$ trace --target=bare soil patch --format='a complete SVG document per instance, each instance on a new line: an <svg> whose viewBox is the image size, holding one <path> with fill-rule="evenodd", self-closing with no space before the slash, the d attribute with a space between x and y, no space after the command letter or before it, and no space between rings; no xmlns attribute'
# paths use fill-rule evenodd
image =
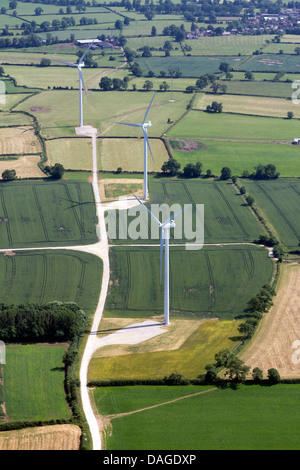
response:
<svg viewBox="0 0 300 470"><path fill-rule="evenodd" d="M34 132L34 128L31 126L19 126L21 127L0 128L0 155L10 155L33 154L38 153L42 151L41 146Z"/></svg>
<svg viewBox="0 0 300 470"><path fill-rule="evenodd" d="M187 140L179 139L172 139L170 142L172 147L177 150L183 151L186 152L190 152L193 150L209 150L207 149L211 148L206 146L200 142Z"/></svg>
<svg viewBox="0 0 300 470"><path fill-rule="evenodd" d="M78 426L65 424L64 425L60 425L36 427L10 431L4 431L0 432L0 451L5 450L79 450L81 431Z"/></svg>
<svg viewBox="0 0 300 470"><path fill-rule="evenodd" d="M15 169L17 177L23 178L36 177L40 177L42 178L46 176L41 170L38 165L40 159L40 155L27 155L18 158L14 160L0 160L0 174L7 169Z"/></svg>
<svg viewBox="0 0 300 470"><path fill-rule="evenodd" d="M251 367L251 372L254 367L259 367L264 373L265 378L267 375L267 370L271 368L277 369L282 378L300 378L300 364L295 364L292 357L295 352L293 343L300 340L300 324L299 320L300 312L300 263L282 264L277 296L274 299L274 304L268 313L266 313L260 324L260 325L251 342L239 356L245 363Z"/></svg>
<svg viewBox="0 0 300 470"><path fill-rule="evenodd" d="M126 189L126 185L140 185L140 188L134 193L139 197L143 197L143 180L136 178L128 178L112 179L114 178L108 179L101 179L101 176L98 182L99 190L101 201L105 202L113 200L106 195L110 192L106 190L111 187L115 187L119 186L122 193L121 196L123 197L128 196L132 196L132 191Z"/></svg>

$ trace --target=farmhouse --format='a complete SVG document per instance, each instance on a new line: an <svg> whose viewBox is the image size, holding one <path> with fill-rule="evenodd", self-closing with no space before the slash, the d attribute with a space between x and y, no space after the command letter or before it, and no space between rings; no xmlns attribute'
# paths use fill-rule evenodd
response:
<svg viewBox="0 0 300 470"><path fill-rule="evenodd" d="M80 39L76 41L76 44L80 46L90 46L93 48L97 48L99 47L103 49L106 48L119 48L116 38L112 37L109 37L104 41L97 38L95 39Z"/></svg>

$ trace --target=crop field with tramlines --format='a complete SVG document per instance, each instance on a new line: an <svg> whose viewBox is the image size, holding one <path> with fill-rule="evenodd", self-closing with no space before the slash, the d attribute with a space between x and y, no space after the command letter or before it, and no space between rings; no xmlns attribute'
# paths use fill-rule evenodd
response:
<svg viewBox="0 0 300 470"><path fill-rule="evenodd" d="M47 303L55 300L65 302L75 301L88 314L92 314L96 306L102 277L102 268L101 261L94 256L84 252L69 250L31 250L29 251L9 251L0 253L0 281L1 287L0 302L21 304L26 303ZM72 272L72 276L67 275Z"/></svg>
<svg viewBox="0 0 300 470"><path fill-rule="evenodd" d="M283 178L278 181L247 181L246 185L248 191L253 197L269 222L272 226L281 242L290 250L296 250L298 246L300 238L300 229L299 218L294 216L296 215L299 207L300 197L300 183L298 179L290 179L286 181Z"/></svg>
<svg viewBox="0 0 300 470"><path fill-rule="evenodd" d="M0 233L0 248L12 248L32 246L60 246L74 244L86 244L96 241L95 226L95 210L93 194L90 183L77 182L32 182L13 182L0 186L0 216L1 220Z"/></svg>
<svg viewBox="0 0 300 470"><path fill-rule="evenodd" d="M171 234L171 242L182 243L208 243L251 242L256 239L263 230L258 223L244 201L229 182L206 180L179 180L152 178L149 182L150 197L148 207L163 211L167 204L170 211L169 215L163 215L165 220L173 213L186 205L193 204L192 212L193 222L189 231L184 229L184 213L182 217L183 224L178 225ZM132 243L130 239L130 228L137 217L142 222L134 243L146 242L151 243L159 243L158 232L155 237L155 229L146 211L140 205L128 212L128 217L124 212L116 220L116 232L112 231L112 243ZM201 208L204 204L204 239L199 240L196 236L196 230L200 234L203 223ZM107 219L108 225L115 218L108 213ZM199 203L200 207L196 208Z"/></svg>
<svg viewBox="0 0 300 470"><path fill-rule="evenodd" d="M273 272L273 262L268 257L267 250L249 245L229 246L206 246L202 249L189 251L183 247L171 246L170 251L170 309L172 318L200 318L214 316L223 319L232 319L238 315L242 315L247 303L263 284L270 282ZM111 248L110 254L111 270L111 284L105 308L105 316L118 317L134 317L147 318L162 314L163 306L163 285L160 285L160 252L159 247L144 246L146 247L119 247ZM179 267L181 275L177 276Z"/></svg>

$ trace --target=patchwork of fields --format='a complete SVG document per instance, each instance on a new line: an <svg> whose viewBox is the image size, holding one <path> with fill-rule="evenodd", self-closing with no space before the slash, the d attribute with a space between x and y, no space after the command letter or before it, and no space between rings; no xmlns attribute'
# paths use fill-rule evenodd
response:
<svg viewBox="0 0 300 470"><path fill-rule="evenodd" d="M154 161L148 160L149 180L149 208L163 204L177 208L193 203L192 230L204 224L200 246L188 251L184 243L193 241L181 230L184 217L180 217L170 240L170 325L164 334L139 344L107 346L96 351L89 365L88 380L163 378L175 371L190 379L204 373L206 365L214 363L216 352L226 348L234 350L242 341L238 328L247 314L247 303L263 285L275 280L277 262L269 256L266 248L252 244L260 235L267 235L266 224L278 239L284 251L284 261L291 259L298 265L300 235L299 212L300 147L291 143L299 134L300 109L292 100L292 82L300 78L299 59L294 47L300 43L298 35L283 35L277 43L275 34L243 35L217 35L179 42L163 30L171 25L191 31L191 21L179 10L174 13L165 12L147 20L142 12L128 9L123 5L86 5L84 12L72 5L72 13L57 5L18 2L14 16L8 0L2 0L7 12L0 14L0 26L4 37L20 40L23 23L35 22L38 28L47 20L52 34L65 43L50 43L46 30L38 34L48 42L35 47L1 47L1 79L6 90L0 97L0 174L7 169L14 169L20 181L0 183L0 303L20 303L75 302L87 313L90 326L99 299L103 265L99 258L83 250L97 243L95 202L90 175L92 168L92 144L89 138L77 136L74 128L78 126L78 72L55 61L76 62L78 49L75 40L105 35L123 36L143 72L135 77L122 48L93 49L94 66L82 69L88 96L83 95L84 123L97 128L98 178L101 197L106 202L142 190L143 144L142 129L119 125L118 122L141 123L155 89L157 93L147 118L152 124L148 131ZM211 390L207 387L117 387L97 388L91 392L99 413L109 425L103 432L107 449L299 449L299 426L297 412L298 385L281 385L274 387L243 387ZM160 253L158 231L155 237L146 212L138 205L136 210L109 212L106 216L107 228L115 221L116 233L108 232L110 272L109 285L102 319L97 332L99 338L137 321L150 320L163 321L163 286L160 282ZM64 355L68 349L68 344L11 344L6 347L7 365L0 366L0 423L30 421L71 420L72 414L65 393ZM245 355L250 366L277 367L289 377L299 377L300 369L287 364L291 354L289 340L294 338L297 298L295 277L280 276L279 282L286 290L260 328ZM0 449L14 446L21 450L26 439L36 448L57 448L62 430L51 428L23 434L0 434ZM160 175L161 167L172 156L184 167L189 163L202 162L202 174L211 169L211 178L188 179ZM252 197L266 225L262 225L232 182L219 180L222 167L229 167ZM281 177L271 181L242 178L243 171L251 173L259 165L274 164ZM46 180L42 167L61 163L67 171L61 181ZM199 90L195 81L204 74L215 74L217 84L226 86L214 93L210 84ZM81 430L64 428L67 438L63 446L78 450ZM277 341L272 359L262 347L271 331ZM205 112L213 100L223 104L221 114ZM109 77L113 84L108 92L100 89L101 77ZM63 17L74 22L71 27L51 27ZM173 144L179 139L191 144L188 151ZM126 79L126 88L120 91L113 79ZM228 64L231 77L220 71L220 63ZM217 18L224 29L233 18ZM119 30L115 21L130 18ZM143 57L143 48L150 46L150 57ZM39 64L44 58L51 60L45 68ZM207 21L197 22L197 27L207 28ZM204 204L204 221L197 207ZM42 13L37 15L36 7L42 5ZM145 91L145 81L150 80L149 90ZM84 26L83 16L92 23ZM166 40L171 51L165 54ZM244 72L253 72L250 80Z"/></svg>

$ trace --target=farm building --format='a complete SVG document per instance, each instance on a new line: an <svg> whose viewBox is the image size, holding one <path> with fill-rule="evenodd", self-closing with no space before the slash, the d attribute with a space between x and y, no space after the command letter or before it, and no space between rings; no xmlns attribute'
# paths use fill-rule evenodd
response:
<svg viewBox="0 0 300 470"><path fill-rule="evenodd" d="M108 37L105 41L98 39L81 39L76 41L77 46L91 46L97 48L99 47L103 49L119 47L117 44L117 40L113 37Z"/></svg>

